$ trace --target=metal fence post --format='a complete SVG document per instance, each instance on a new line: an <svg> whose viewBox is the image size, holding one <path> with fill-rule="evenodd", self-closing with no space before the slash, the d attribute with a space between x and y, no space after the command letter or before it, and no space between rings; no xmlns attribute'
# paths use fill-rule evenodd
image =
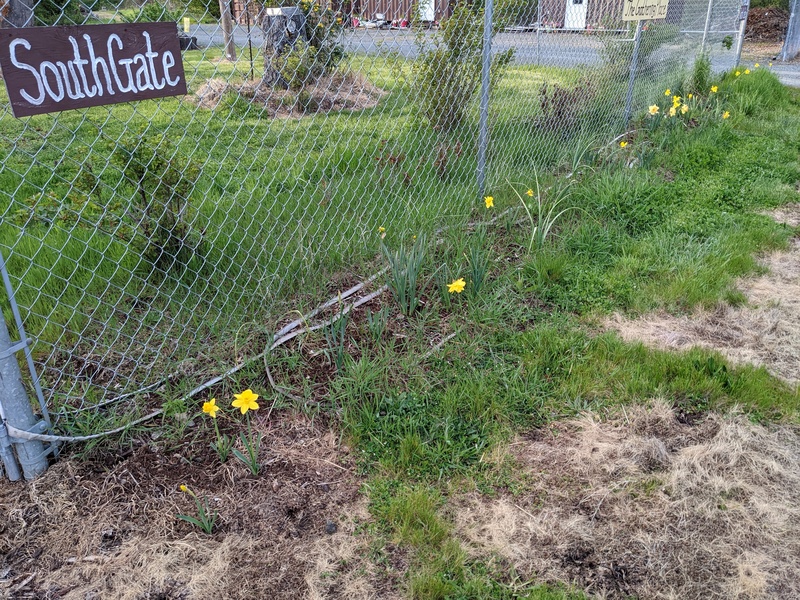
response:
<svg viewBox="0 0 800 600"><path fill-rule="evenodd" d="M624 122L626 126L631 116L635 79L638 63L638 56L639 52L642 28L642 20L638 20L634 38L634 47L631 62L628 86L626 98Z"/></svg>
<svg viewBox="0 0 800 600"><path fill-rule="evenodd" d="M791 9L789 22L783 46L780 55L781 61L793 60L800 50L800 23L798 23L798 8L800 8L800 0L793 0L791 3Z"/></svg>
<svg viewBox="0 0 800 600"><path fill-rule="evenodd" d="M13 457L8 444L12 443L16 452L16 458L21 466L24 477L29 480L41 475L47 468L46 451L41 441L17 441L6 434L5 426L7 422L20 430L31 431L39 421L34 414L23 383L21 373L16 358L16 353L24 348L28 340L12 343L2 310L0 310L0 415L3 431L0 437L0 444L6 444L0 451L9 479L19 478L19 471L14 472L14 464L9 468L8 460Z"/></svg>
<svg viewBox="0 0 800 600"><path fill-rule="evenodd" d="M738 66L740 62L747 20L749 12L749 6L747 10L744 15L744 18L740 15L739 31L737 40L735 66Z"/></svg>
<svg viewBox="0 0 800 600"><path fill-rule="evenodd" d="M483 197L485 190L486 166L486 159L488 143L488 112L489 108L491 56L493 9L493 0L486 0L484 19L484 37L483 42L480 108L479 137L477 177L479 197Z"/></svg>
<svg viewBox="0 0 800 600"><path fill-rule="evenodd" d="M703 36L701 44L701 49L700 53L704 55L706 46L708 34L710 29L710 25L712 16L713 6L713 0L709 0L708 3L707 13L704 27Z"/></svg>

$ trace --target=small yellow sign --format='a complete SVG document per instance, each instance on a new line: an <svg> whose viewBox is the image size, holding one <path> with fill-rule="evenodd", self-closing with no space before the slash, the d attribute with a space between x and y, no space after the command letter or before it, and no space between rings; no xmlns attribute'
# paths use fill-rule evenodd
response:
<svg viewBox="0 0 800 600"><path fill-rule="evenodd" d="M666 18L669 0L625 0L623 7L623 12L622 21L635 21L649 19L662 19Z"/></svg>
<svg viewBox="0 0 800 600"><path fill-rule="evenodd" d="M188 17L184 17L183 20L183 29L186 34L190 33L190 18Z"/></svg>

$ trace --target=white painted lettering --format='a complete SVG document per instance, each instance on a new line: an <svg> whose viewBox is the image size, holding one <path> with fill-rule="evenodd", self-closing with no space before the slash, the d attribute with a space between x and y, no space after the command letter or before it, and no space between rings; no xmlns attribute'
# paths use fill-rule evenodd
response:
<svg viewBox="0 0 800 600"><path fill-rule="evenodd" d="M64 88L57 68L51 61L43 61L40 65L40 73L43 85L47 93L53 101L60 102L64 97ZM48 81L47 73L48 68L54 74L57 90L55 92Z"/></svg>
<svg viewBox="0 0 800 600"><path fill-rule="evenodd" d="M73 48L74 55L73 62L80 75L83 86L84 92L90 99L97 94L97 89L93 84L90 88L87 78L85 67L90 62L81 57L78 44L74 37L69 36L69 41Z"/></svg>
<svg viewBox="0 0 800 600"><path fill-rule="evenodd" d="M169 69L176 64L174 56L172 52L168 51L164 53L162 59L162 63L164 70L166 81L170 86L177 86L180 82L180 76L176 76L175 80L171 79L170 80Z"/></svg>
<svg viewBox="0 0 800 600"><path fill-rule="evenodd" d="M166 84L164 80L159 80L154 63L154 59L158 57L158 53L153 51L151 40L149 33L145 31L143 33L146 43L146 50L145 55L148 60L152 85L158 90L160 90L164 88Z"/></svg>
<svg viewBox="0 0 800 600"><path fill-rule="evenodd" d="M114 77L120 92L136 92L129 65L127 69L128 77L128 84L124 87L121 81L117 69L117 62L114 57L113 52L112 43L116 42L118 49L122 50L123 46L122 41L117 34L113 34L108 38L107 45L108 55L112 68ZM126 60L120 60L118 64L124 64ZM130 63L130 59L126 62Z"/></svg>
<svg viewBox="0 0 800 600"><path fill-rule="evenodd" d="M87 44L87 48L89 56L89 63L92 67L92 71L98 90L98 96L103 96L103 88L98 73L98 67L102 67L105 77L107 91L111 95L115 94L111 80L111 77L107 61L101 56L95 56L93 44L89 35L84 34L83 37Z"/></svg>
<svg viewBox="0 0 800 600"><path fill-rule="evenodd" d="M18 68L29 71L35 78L38 90L38 96L32 96L24 89L20 89L20 95L28 102L34 105L41 105L44 101L46 95L38 71L33 67L27 63L21 62L17 59L16 52L17 46L21 46L27 50L31 50L31 45L27 40L20 38L12 41L9 46L11 64Z"/></svg>
<svg viewBox="0 0 800 600"><path fill-rule="evenodd" d="M136 72L136 85L139 91L150 90L154 89L151 83L149 70L145 56L141 54L135 54L133 60L133 64L141 63L141 65Z"/></svg>

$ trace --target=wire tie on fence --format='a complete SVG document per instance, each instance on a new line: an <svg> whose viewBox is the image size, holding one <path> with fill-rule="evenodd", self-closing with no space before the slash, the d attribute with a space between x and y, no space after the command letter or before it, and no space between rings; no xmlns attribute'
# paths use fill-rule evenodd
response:
<svg viewBox="0 0 800 600"><path fill-rule="evenodd" d="M26 347L32 345L33 340L29 338L25 338L27 339L20 341L13 344L8 348L4 350L0 351L0 360L2 360L10 357Z"/></svg>

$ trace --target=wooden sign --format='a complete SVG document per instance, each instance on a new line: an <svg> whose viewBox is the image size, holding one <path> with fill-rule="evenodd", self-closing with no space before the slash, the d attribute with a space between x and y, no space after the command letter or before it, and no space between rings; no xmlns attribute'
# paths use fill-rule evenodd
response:
<svg viewBox="0 0 800 600"><path fill-rule="evenodd" d="M649 20L666 18L669 0L625 0L623 7L623 12L622 21L635 21L649 19Z"/></svg>
<svg viewBox="0 0 800 600"><path fill-rule="evenodd" d="M176 23L172 22L0 29L0 65L14 116L20 117L66 110L186 94L186 84Z"/></svg>

